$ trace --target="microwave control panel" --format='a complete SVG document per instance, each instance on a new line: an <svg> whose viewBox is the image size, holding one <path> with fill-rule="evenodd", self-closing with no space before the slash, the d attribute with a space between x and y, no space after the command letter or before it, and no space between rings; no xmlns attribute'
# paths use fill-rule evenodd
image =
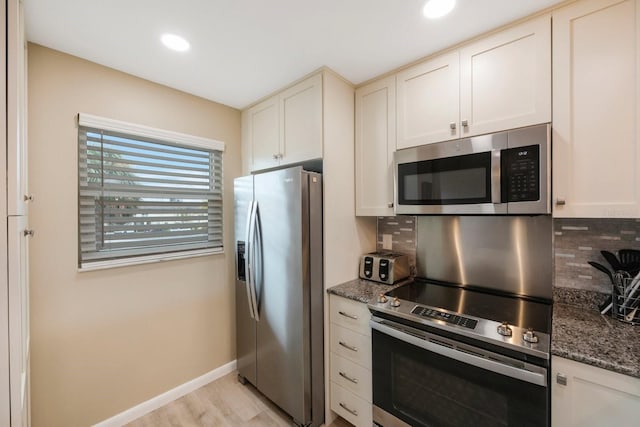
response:
<svg viewBox="0 0 640 427"><path fill-rule="evenodd" d="M501 151L501 164L502 182L501 189L503 202L511 202L536 201L540 199L540 148L537 144L529 146L506 149Z"/></svg>

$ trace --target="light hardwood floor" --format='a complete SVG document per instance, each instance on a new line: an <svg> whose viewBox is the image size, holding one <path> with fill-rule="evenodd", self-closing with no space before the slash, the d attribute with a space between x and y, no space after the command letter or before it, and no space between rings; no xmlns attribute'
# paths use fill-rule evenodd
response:
<svg viewBox="0 0 640 427"><path fill-rule="evenodd" d="M265 398L251 384L243 385L238 383L235 372L223 377L184 396L130 423L126 427L208 427L212 426L229 427L288 427L292 426L290 419L285 413ZM327 427L347 427L351 425L340 418Z"/></svg>

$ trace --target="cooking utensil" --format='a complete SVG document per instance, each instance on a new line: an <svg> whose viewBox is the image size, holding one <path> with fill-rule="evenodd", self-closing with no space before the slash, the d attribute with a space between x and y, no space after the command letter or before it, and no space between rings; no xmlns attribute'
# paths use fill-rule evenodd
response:
<svg viewBox="0 0 640 427"><path fill-rule="evenodd" d="M621 270L625 270L622 263L621 263L616 255L611 252L604 250L600 252L605 259L611 266L611 268L615 271Z"/></svg>
<svg viewBox="0 0 640 427"><path fill-rule="evenodd" d="M609 278L612 284L614 284L614 279L612 271L610 270L605 266L599 263L591 261L589 261L588 264L600 271L606 273Z"/></svg>
<svg viewBox="0 0 640 427"><path fill-rule="evenodd" d="M623 266L631 265L632 264L636 264L640 265L640 250L630 249L622 249L618 251L618 258Z"/></svg>

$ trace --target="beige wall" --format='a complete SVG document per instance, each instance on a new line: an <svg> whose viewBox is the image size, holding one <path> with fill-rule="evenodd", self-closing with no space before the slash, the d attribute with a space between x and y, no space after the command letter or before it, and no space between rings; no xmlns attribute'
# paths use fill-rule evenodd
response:
<svg viewBox="0 0 640 427"><path fill-rule="evenodd" d="M32 416L33 426L84 426L103 420L235 359L233 265L233 196L232 179L240 174L240 114L237 110L174 90L74 57L36 45L29 45L29 186L35 200L30 209L30 223L37 233L30 246ZM226 254L83 273L77 272L77 136L76 117L79 112L91 114L225 141L225 240Z"/></svg>

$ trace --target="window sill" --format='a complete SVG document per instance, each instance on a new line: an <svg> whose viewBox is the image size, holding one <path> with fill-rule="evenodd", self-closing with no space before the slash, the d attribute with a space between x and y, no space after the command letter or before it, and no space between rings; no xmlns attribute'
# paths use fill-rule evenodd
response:
<svg viewBox="0 0 640 427"><path fill-rule="evenodd" d="M81 267L78 268L78 272L84 272L107 269L162 262L212 255L219 255L224 254L224 249L203 249L201 250L195 250L176 253L151 255L121 259L101 261L86 263Z"/></svg>

